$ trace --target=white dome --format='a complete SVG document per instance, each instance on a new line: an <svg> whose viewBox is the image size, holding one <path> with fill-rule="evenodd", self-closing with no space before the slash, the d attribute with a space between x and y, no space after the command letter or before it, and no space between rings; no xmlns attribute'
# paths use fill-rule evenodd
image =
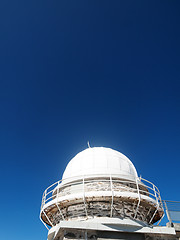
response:
<svg viewBox="0 0 180 240"><path fill-rule="evenodd" d="M138 176L135 168L131 161L124 155L123 154L119 152L109 148L99 147L96 147L92 148L88 148L85 150L77 154L68 164L64 172L62 179L64 183L67 182L74 180L82 179L84 177L85 179L90 178L95 178L99 176L108 177L113 176L111 177L116 177L122 179L135 180Z"/></svg>

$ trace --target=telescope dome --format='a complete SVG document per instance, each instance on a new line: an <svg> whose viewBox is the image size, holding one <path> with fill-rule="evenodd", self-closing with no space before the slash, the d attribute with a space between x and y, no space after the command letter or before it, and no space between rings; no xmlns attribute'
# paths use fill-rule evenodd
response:
<svg viewBox="0 0 180 240"><path fill-rule="evenodd" d="M61 230L61 223L64 224L65 228L73 227L74 229L79 228L81 223L90 220L84 227L90 226L90 229L99 229L99 225L95 225L101 222L103 226L107 225L105 231L109 230L112 222L112 229L116 229L117 224L126 225L126 220L130 219L134 231L134 223L140 222L144 225L154 223L161 219L164 213L163 206L158 188L150 182L144 179L138 177L135 167L132 163L126 156L119 152L109 148L99 147L95 147L93 148L89 148L77 154L68 164L64 172L62 180L58 181L47 188L43 194L41 209L41 218L44 223ZM77 235L76 239L81 239L80 235ZM106 219L108 224L104 224L104 219ZM72 221L72 225L67 224ZM92 222L93 226L88 224ZM51 237L47 239L52 239L52 234Z"/></svg>
<svg viewBox="0 0 180 240"><path fill-rule="evenodd" d="M88 148L81 152L76 155L68 164L64 172L62 179L62 183L64 183L84 178L85 179L89 178L108 177L116 177L120 179L134 180L138 177L137 172L134 166L130 160L126 156L119 152L109 148L101 147L96 147L92 148Z"/></svg>

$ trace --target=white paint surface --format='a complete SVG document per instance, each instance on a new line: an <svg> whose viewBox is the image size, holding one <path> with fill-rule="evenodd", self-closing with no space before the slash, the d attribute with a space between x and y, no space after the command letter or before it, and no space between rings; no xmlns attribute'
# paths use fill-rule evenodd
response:
<svg viewBox="0 0 180 240"><path fill-rule="evenodd" d="M138 177L137 172L133 164L132 163L126 156L119 152L109 148L99 147L95 147L93 148L89 148L79 153L70 161L65 170L63 176L62 180L66 182L70 179L76 178L76 180L78 179L82 179L82 175L85 179L91 177L96 177L100 175L104 175L126 179L135 179Z"/></svg>

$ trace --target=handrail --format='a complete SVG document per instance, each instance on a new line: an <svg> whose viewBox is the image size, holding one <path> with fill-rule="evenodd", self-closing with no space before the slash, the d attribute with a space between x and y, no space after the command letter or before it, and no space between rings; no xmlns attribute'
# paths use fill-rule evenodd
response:
<svg viewBox="0 0 180 240"><path fill-rule="evenodd" d="M138 185L137 186L137 188L125 185L121 187L123 187L136 191L143 195L147 195L147 194L151 196L162 206L162 202L159 190L154 184L149 181L145 179L141 178L140 182L138 177L137 180L137 184L136 183L135 181L116 179L112 179L110 182L110 179L103 179L97 178L99 179L87 180L84 179L84 184L95 182L105 182L110 183L112 180L112 189L116 191L114 185L113 187L113 183L128 184ZM60 180L54 183L47 188L44 192L42 198L42 204L41 209L42 209L44 205L49 201L47 200L53 199L53 193L54 193L57 186L63 189L67 187L74 186L72 185L76 186L80 184L83 186L83 179L72 183L68 183L64 185L61 187L60 182L61 184L62 180ZM147 190L142 189L141 187L143 187L147 189ZM148 186L147 184L144 183L147 183L151 185L152 186ZM110 184L110 188L111 190L111 186ZM49 189L53 187L53 189Z"/></svg>
<svg viewBox="0 0 180 240"><path fill-rule="evenodd" d="M137 178L133 181L134 180L126 180L114 178L110 175L110 177L99 177L96 179L87 179L87 180L82 177L82 179L73 182L69 182L67 183L62 185L63 180L60 180L50 185L43 193L42 198L41 209L40 216L42 211L43 214L45 214L44 207L47 203L56 198L58 198L61 193L63 193L63 190L67 188L68 187L77 186L81 186L82 188L84 205L85 203L85 192L88 192L95 191L95 189L90 190L89 188L87 191L88 184L91 184L99 182L109 183L109 185L107 186L114 196L114 192L118 191L119 186L126 191L129 190L130 192L134 192L138 194L138 198L139 200L137 206L136 212L137 212L141 199L141 195L145 195L148 196L156 201L156 209L159 209L159 207L164 210L159 190L154 184L147 180L142 178ZM154 217L157 211L155 211L153 215L153 217ZM118 182L120 185L115 186ZM73 192L73 188L72 187L71 192L72 193ZM63 215L61 211L60 209L61 216L62 215ZM112 198L112 204L113 202L113 196ZM56 202L57 207L58 206L59 209L59 207ZM85 212L86 210L86 205L85 207ZM111 212L112 210L112 205L111 207ZM101 191L105 191L107 190L103 190ZM152 218L150 222L151 222L153 218Z"/></svg>
<svg viewBox="0 0 180 240"><path fill-rule="evenodd" d="M179 223L180 221L180 201L179 201L163 200L163 201L165 208L167 217L171 226L173 226L174 223Z"/></svg>

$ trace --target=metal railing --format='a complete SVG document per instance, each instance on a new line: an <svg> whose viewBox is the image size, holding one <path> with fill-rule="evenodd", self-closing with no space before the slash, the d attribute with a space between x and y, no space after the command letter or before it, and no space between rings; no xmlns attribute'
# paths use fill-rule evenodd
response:
<svg viewBox="0 0 180 240"><path fill-rule="evenodd" d="M163 200L163 201L165 208L167 217L171 226L173 226L173 223L180 223L180 201L173 201Z"/></svg>
<svg viewBox="0 0 180 240"><path fill-rule="evenodd" d="M87 192L96 191L111 191L112 200L111 205L111 212L110 216L112 217L113 200L115 191L122 192L129 192L136 193L138 197L138 201L137 206L135 213L135 219L141 201L142 195L149 197L154 200L155 205L156 209L149 223L150 224L153 220L153 219L159 208L163 210L163 205L160 194L159 190L154 184L149 181L142 178L138 178L134 181L130 180L125 180L114 178L110 175L109 178L105 178L99 177L95 179L87 179L81 178L83 179L73 182L69 181L65 184L62 184L62 180L57 181L46 189L43 194L42 199L40 215L41 222L42 221L41 216L41 212L43 212L51 225L52 225L46 214L44 210L44 206L51 201L55 199L58 201L58 197L65 196L76 193L83 193L83 200L85 208L86 215L87 215L86 204L86 196L85 198ZM95 190L92 186L94 186L100 182L104 184L102 188L98 186ZM62 215L61 210L56 202L57 207Z"/></svg>

